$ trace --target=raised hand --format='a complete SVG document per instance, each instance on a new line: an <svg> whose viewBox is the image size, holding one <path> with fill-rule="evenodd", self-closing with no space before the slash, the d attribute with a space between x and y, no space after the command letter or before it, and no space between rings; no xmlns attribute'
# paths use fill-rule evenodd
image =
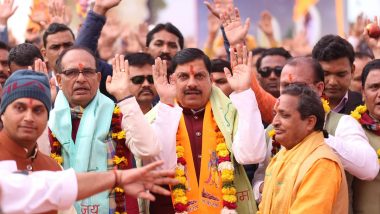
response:
<svg viewBox="0 0 380 214"><path fill-rule="evenodd" d="M220 14L227 10L228 7L233 7L234 5L234 1L232 0L213 0L211 4L209 1L204 1L204 3L207 7L208 9L215 17L220 18Z"/></svg>
<svg viewBox="0 0 380 214"><path fill-rule="evenodd" d="M0 0L0 25L7 25L7 22L10 17L14 14L17 8L17 6L15 7L13 7L14 0L4 0L2 4Z"/></svg>
<svg viewBox="0 0 380 214"><path fill-rule="evenodd" d="M373 38L369 36L368 28L364 27L363 36L364 39L368 45L371 49L375 57L375 59L380 59L380 37L376 38ZM377 16L376 17L375 15L374 20L372 23L378 26L379 26L379 24ZM368 19L366 21L365 27L366 26L372 22Z"/></svg>
<svg viewBox="0 0 380 214"><path fill-rule="evenodd" d="M261 14L260 19L258 23L258 26L263 32L267 37L273 37L273 32L272 19L272 15L268 12L270 11L263 11Z"/></svg>
<svg viewBox="0 0 380 214"><path fill-rule="evenodd" d="M39 72L45 74L49 79L48 71L47 67L45 62L44 62L40 59L36 59L34 62L34 69L30 66L28 66L29 71L30 70L34 70L35 72ZM56 97L58 92L57 88L56 83L55 77L51 77L53 78L50 78L49 83L50 88L51 98L52 103L54 103Z"/></svg>
<svg viewBox="0 0 380 214"><path fill-rule="evenodd" d="M250 87L252 75L252 52L248 53L247 48L246 46L237 45L235 49L231 48L230 49L230 54L232 73L231 72L228 68L224 68L224 70L227 80L229 83L232 89L236 92L240 92L249 89Z"/></svg>
<svg viewBox="0 0 380 214"><path fill-rule="evenodd" d="M240 14L238 8L233 9L229 6L228 10L223 13L221 13L220 18L226 34L228 40L231 46L233 46L237 44L242 44L244 41L247 35L250 25L250 20L251 19L247 18L244 25L242 25L241 20Z"/></svg>
<svg viewBox="0 0 380 214"><path fill-rule="evenodd" d="M154 85L159 96L161 102L169 105L173 105L174 104L174 100L176 96L176 87L174 83L170 83L168 82L167 73L167 64L165 60L163 61L158 56L155 61L155 65L152 66L153 73ZM175 78L173 74L170 78ZM174 81L174 79L171 80Z"/></svg>
<svg viewBox="0 0 380 214"><path fill-rule="evenodd" d="M113 74L112 77L108 75L106 82L106 88L109 93L115 97L117 101L119 101L128 96L132 94L130 93L129 88L129 65L128 60L124 60L124 55L120 55L116 54L112 61Z"/></svg>
<svg viewBox="0 0 380 214"><path fill-rule="evenodd" d="M112 8L117 6L121 1L122 0L96 0L94 6L93 11L98 14L104 16L108 10Z"/></svg>
<svg viewBox="0 0 380 214"><path fill-rule="evenodd" d="M48 5L50 18L50 23L59 23L67 25L69 25L70 21L71 21L69 17L67 16L66 11L66 7L63 1L64 0L50 0Z"/></svg>
<svg viewBox="0 0 380 214"><path fill-rule="evenodd" d="M123 186L125 193L133 197L145 199L153 201L155 198L151 192L163 195L170 195L170 191L166 190L158 185L174 185L178 183L177 179L171 178L175 174L174 170L164 170L154 171L157 167L163 164L163 161L157 161L140 168L134 168L129 170L121 171L120 176L120 185Z"/></svg>

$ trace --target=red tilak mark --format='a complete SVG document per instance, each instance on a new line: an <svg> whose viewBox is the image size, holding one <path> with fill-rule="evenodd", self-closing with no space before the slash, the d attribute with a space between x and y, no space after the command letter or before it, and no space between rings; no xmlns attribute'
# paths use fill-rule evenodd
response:
<svg viewBox="0 0 380 214"><path fill-rule="evenodd" d="M292 83L293 82L293 78L292 74L288 74L288 78L290 83Z"/></svg>
<svg viewBox="0 0 380 214"><path fill-rule="evenodd" d="M80 70L82 70L84 66L82 63L79 63L78 66Z"/></svg>
<svg viewBox="0 0 380 214"><path fill-rule="evenodd" d="M194 70L193 65L190 65L190 74L194 75Z"/></svg>
<svg viewBox="0 0 380 214"><path fill-rule="evenodd" d="M31 108L33 105L33 99L30 98L29 101L29 107Z"/></svg>

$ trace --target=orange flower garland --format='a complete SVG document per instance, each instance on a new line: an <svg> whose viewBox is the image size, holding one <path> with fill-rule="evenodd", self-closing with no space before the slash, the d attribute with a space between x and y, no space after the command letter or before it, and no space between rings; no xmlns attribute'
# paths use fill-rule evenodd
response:
<svg viewBox="0 0 380 214"><path fill-rule="evenodd" d="M214 120L213 121L214 130L216 133L216 151L218 159L218 170L221 177L222 183L222 192L223 208L221 213L227 213L232 214L236 213L237 204L236 189L234 185L234 167L231 161L229 152L223 135ZM177 135L177 142L176 146L177 162L175 177L180 183L172 187L172 193L174 200L174 209L176 214L187 214L188 204L188 199L186 195L187 187L187 180L185 172L186 162L184 155L185 151L184 147L180 144L179 139L178 132Z"/></svg>
<svg viewBox="0 0 380 214"><path fill-rule="evenodd" d="M126 155L129 150L125 144L126 136L125 130L122 129L121 124L122 118L123 116L118 106L115 106L112 116L111 127L111 135L112 139L116 144L115 153L113 159L113 163L115 168L122 170L128 169L128 159ZM57 161L58 164L63 165L62 149L61 145L58 140L49 128L49 139L51 146L51 153L50 157ZM115 200L116 204L115 214L127 214L125 210L125 197L124 190L120 187L114 187L115 196Z"/></svg>

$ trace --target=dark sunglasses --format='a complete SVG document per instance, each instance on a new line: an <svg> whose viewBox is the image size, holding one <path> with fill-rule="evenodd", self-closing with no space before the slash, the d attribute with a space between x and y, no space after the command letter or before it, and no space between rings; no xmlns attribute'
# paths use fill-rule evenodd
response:
<svg viewBox="0 0 380 214"><path fill-rule="evenodd" d="M139 76L135 76L131 78L132 83L137 85L138 84L142 84L145 80L146 78L149 84L153 84L154 83L153 78L153 76L151 75L143 76L145 75L137 75Z"/></svg>
<svg viewBox="0 0 380 214"><path fill-rule="evenodd" d="M258 72L261 76L265 78L270 76L273 71L277 77L280 77L283 67L279 66L277 66L273 68L269 67L264 67L259 69Z"/></svg>

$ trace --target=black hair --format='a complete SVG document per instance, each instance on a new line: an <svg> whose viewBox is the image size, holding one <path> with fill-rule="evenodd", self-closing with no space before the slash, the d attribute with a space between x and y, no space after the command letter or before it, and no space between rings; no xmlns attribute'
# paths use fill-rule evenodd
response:
<svg viewBox="0 0 380 214"><path fill-rule="evenodd" d="M179 29L169 22L164 24L161 23L156 25L153 29L148 32L146 40L146 47L149 47L150 42L154 39L153 38L154 34L163 30L173 34L178 37L178 39L181 50L184 48L184 38L182 34L179 30Z"/></svg>
<svg viewBox="0 0 380 214"><path fill-rule="evenodd" d="M380 69L380 59L376 59L374 60L373 60L367 63L363 69L362 76L361 75L362 84L363 89L365 85L365 83L369 74L372 70Z"/></svg>
<svg viewBox="0 0 380 214"><path fill-rule="evenodd" d="M255 48L251 50L252 54L252 56L258 55L263 53L265 51L269 49L265 48L257 47L259 48Z"/></svg>
<svg viewBox="0 0 380 214"><path fill-rule="evenodd" d="M67 26L63 24L57 23L53 23L48 26L48 27L45 31L43 35L43 44L46 49L47 39L47 37L50 35L52 35L60 32L69 31L73 37L74 40L75 38L75 36L72 30Z"/></svg>
<svg viewBox="0 0 380 214"><path fill-rule="evenodd" d="M308 86L303 84L299 84L295 83L296 84L290 84L290 85L286 87L282 93L282 95L288 95L295 96L299 98L298 102L298 106L297 109L301 116L302 121L303 120L310 116L314 115L316 118L316 123L314 127L315 132L316 131L323 131L325 119L325 112L321 101L315 91Z"/></svg>
<svg viewBox="0 0 380 214"><path fill-rule="evenodd" d="M63 70L62 65L62 60L65 55L69 52L73 50L81 50L85 51L91 55L94 59L97 72L98 70L98 62L97 58L93 52L89 49L85 47L79 46L73 46L71 47L66 49L62 51L62 52L58 57L56 61L55 69L57 72L58 73L62 73Z"/></svg>
<svg viewBox="0 0 380 214"><path fill-rule="evenodd" d="M209 58L202 50L195 48L186 48L176 53L176 54L172 59L171 66L169 70L168 68L168 76L169 76L174 73L177 66L180 65L199 59L203 60L204 63L206 68L209 73L211 72L211 62Z"/></svg>
<svg viewBox="0 0 380 214"><path fill-rule="evenodd" d="M302 64L304 64L309 66L312 68L314 75L314 83L323 82L324 82L324 72L319 62L316 60L310 57L296 57L289 59L286 65L295 66Z"/></svg>
<svg viewBox="0 0 380 214"><path fill-rule="evenodd" d="M276 55L284 57L286 59L288 59L292 57L290 53L286 50L284 48L280 47L281 48L270 48L262 52L262 54L258 59L256 63L256 69L259 70L261 66L261 63L264 57L268 56L272 56Z"/></svg>
<svg viewBox="0 0 380 214"><path fill-rule="evenodd" d="M125 56L125 60L128 60L130 66L141 67L145 66L146 65L152 65L155 63L153 57L149 54L141 52L142 53L132 53L128 54Z"/></svg>
<svg viewBox="0 0 380 214"><path fill-rule="evenodd" d="M344 39L339 36L330 34L330 35L323 36L317 43L314 47L312 51L312 57L320 62L321 61L326 61L326 62L339 59L345 57L349 59L350 65L353 65L354 59L354 50L352 46L348 41Z"/></svg>
<svg viewBox="0 0 380 214"><path fill-rule="evenodd" d="M211 72L209 73L218 72L224 72L224 68L227 67L230 71L232 70L231 67L230 63L228 61L221 59L215 59L211 60Z"/></svg>
<svg viewBox="0 0 380 214"><path fill-rule="evenodd" d="M44 59L40 51L35 45L28 43L23 43L14 47L9 51L8 64L8 65L12 65L10 64L13 63L19 66L31 66L33 65L36 58L40 59L44 62Z"/></svg>

